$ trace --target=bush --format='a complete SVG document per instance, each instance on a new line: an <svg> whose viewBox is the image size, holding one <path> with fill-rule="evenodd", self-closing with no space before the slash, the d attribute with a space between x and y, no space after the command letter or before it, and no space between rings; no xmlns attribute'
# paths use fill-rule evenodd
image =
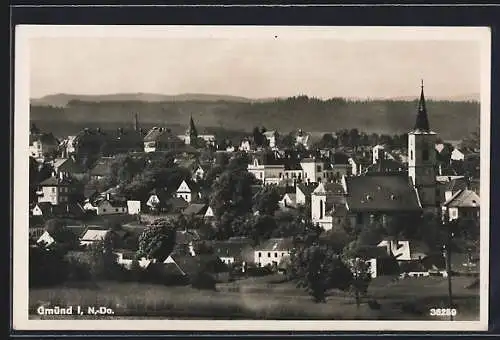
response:
<svg viewBox="0 0 500 340"><path fill-rule="evenodd" d="M216 282L215 278L211 275L205 272L197 272L191 277L190 281L193 288L205 290L216 290Z"/></svg>
<svg viewBox="0 0 500 340"><path fill-rule="evenodd" d="M64 259L64 254L57 249L47 249L35 246L29 248L29 286L32 287L48 286L58 284L66 279L67 265Z"/></svg>

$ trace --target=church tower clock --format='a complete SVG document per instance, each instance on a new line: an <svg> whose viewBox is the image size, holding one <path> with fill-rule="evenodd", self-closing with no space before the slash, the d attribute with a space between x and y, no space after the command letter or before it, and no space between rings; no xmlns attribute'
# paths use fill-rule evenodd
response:
<svg viewBox="0 0 500 340"><path fill-rule="evenodd" d="M436 166L436 151L435 147L436 139L436 133L430 130L424 94L423 81L422 81L420 98L417 113L416 122L413 130L408 133L408 174L412 183L417 190L422 207L426 210L431 209L435 209L437 205Z"/></svg>

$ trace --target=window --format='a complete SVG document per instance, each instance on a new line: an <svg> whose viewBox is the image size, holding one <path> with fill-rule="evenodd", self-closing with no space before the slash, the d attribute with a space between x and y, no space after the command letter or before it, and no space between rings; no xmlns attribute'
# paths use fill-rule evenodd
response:
<svg viewBox="0 0 500 340"><path fill-rule="evenodd" d="M285 256L285 253L284 252L280 255Z"/></svg>
<svg viewBox="0 0 500 340"><path fill-rule="evenodd" d="M104 212L106 212L106 209L104 208L101 210Z"/></svg>
<svg viewBox="0 0 500 340"><path fill-rule="evenodd" d="M278 257L278 253L276 251L274 254L275 259L276 258Z"/></svg>
<svg viewBox="0 0 500 340"><path fill-rule="evenodd" d="M289 178L289 173L285 173L285 177L288 178Z"/></svg>
<svg viewBox="0 0 500 340"><path fill-rule="evenodd" d="M117 208L115 208L115 212L119 212L119 209Z"/></svg>
<svg viewBox="0 0 500 340"><path fill-rule="evenodd" d="M319 207L320 211L320 215L319 219L323 219L323 202L321 199L320 201Z"/></svg>
<svg viewBox="0 0 500 340"><path fill-rule="evenodd" d="M272 257L271 256L271 253L269 251L268 253L268 258Z"/></svg>
<svg viewBox="0 0 500 340"><path fill-rule="evenodd" d="M260 251L258 254L259 259L261 256L262 258L262 253Z"/></svg>
<svg viewBox="0 0 500 340"><path fill-rule="evenodd" d="M413 150L410 150L410 160L413 160Z"/></svg>
<svg viewBox="0 0 500 340"><path fill-rule="evenodd" d="M56 192L56 188L52 188L52 193L55 193Z"/></svg>
<svg viewBox="0 0 500 340"><path fill-rule="evenodd" d="M282 173L280 171L279 175L279 178L282 178Z"/></svg>
<svg viewBox="0 0 500 340"><path fill-rule="evenodd" d="M422 157L423 161L428 161L429 159L429 150L427 149L423 149L422 153Z"/></svg>
<svg viewBox="0 0 500 340"><path fill-rule="evenodd" d="M317 168L317 172L321 172L322 170L321 165L318 165Z"/></svg>

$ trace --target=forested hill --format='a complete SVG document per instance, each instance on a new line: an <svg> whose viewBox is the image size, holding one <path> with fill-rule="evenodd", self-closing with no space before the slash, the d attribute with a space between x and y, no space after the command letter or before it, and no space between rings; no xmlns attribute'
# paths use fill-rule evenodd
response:
<svg viewBox="0 0 500 340"><path fill-rule="evenodd" d="M144 101L106 101L96 102L72 100L64 108L31 104L31 120L45 125L49 122L61 126L66 123L80 126L101 124L132 125L134 113L138 113L140 122L146 124L187 125L191 114L198 127L222 127L229 130L250 130L255 126L265 126L268 130L272 129L287 132L300 128L313 132L329 132L347 128L356 128L360 131L382 133L403 133L412 128L415 120L417 101L389 100L354 101L339 99L322 100L301 96L260 102L245 102L221 100L215 101L197 100L148 102ZM478 129L480 117L479 102L428 101L427 106L431 128L444 139L460 139Z"/></svg>

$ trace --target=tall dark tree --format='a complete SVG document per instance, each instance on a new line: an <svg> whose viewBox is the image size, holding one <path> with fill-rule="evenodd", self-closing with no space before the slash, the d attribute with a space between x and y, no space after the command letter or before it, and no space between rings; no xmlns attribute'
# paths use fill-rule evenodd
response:
<svg viewBox="0 0 500 340"><path fill-rule="evenodd" d="M162 263L170 254L174 248L176 234L175 227L171 222L164 220L151 225L146 229L144 231L139 238L139 247L137 251L137 257L145 257L149 259L154 259Z"/></svg>
<svg viewBox="0 0 500 340"><path fill-rule="evenodd" d="M326 246L321 246L315 245L292 251L290 268L289 273L290 278L296 280L299 287L306 288L313 298L315 302L326 302L326 291L330 289L335 289L348 290L353 282L353 276L351 271L344 263L341 258Z"/></svg>
<svg viewBox="0 0 500 340"><path fill-rule="evenodd" d="M280 199L280 195L276 187L265 187L254 197L254 208L262 215L273 215L277 211L279 207L278 203Z"/></svg>

